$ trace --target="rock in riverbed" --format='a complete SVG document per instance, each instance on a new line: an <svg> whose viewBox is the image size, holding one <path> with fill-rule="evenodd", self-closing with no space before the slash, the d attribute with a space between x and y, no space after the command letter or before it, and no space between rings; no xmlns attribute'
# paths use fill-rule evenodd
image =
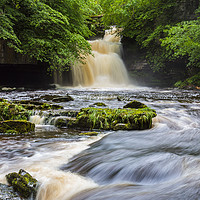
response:
<svg viewBox="0 0 200 200"><path fill-rule="evenodd" d="M38 183L39 182L35 179L27 172L20 168L19 173L14 172L7 175L6 176L7 181L13 188L13 190L17 192L21 197L26 198L33 197L33 199L35 199L37 191Z"/></svg>

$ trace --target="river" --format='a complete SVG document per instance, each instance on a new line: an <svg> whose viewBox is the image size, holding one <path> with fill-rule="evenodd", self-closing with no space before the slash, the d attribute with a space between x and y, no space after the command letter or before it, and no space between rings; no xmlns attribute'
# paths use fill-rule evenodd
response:
<svg viewBox="0 0 200 200"><path fill-rule="evenodd" d="M20 91L0 92L0 97L10 100L23 100L36 99L45 94L55 95L55 94L63 96L67 94L71 95L75 100L65 103L59 103L66 109L78 109L83 107L87 107L96 102L104 102L109 108L120 108L128 102L132 100L138 100L156 110L157 116L153 121L153 128L148 130L118 131L101 131L98 136L87 137L85 136L77 136L72 130L64 129L60 130L51 125L36 125L36 132L34 135L22 136L0 136L0 146L1 150L0 159L0 183L6 183L5 175L14 171L18 172L22 168L26 170L37 179L41 183L37 198L39 200L142 200L152 199L161 200L195 200L200 199L200 104L200 92L192 90L163 89L142 87L135 87L132 86L124 88L107 89L75 88L60 88L52 90ZM118 101L119 95L122 101Z"/></svg>

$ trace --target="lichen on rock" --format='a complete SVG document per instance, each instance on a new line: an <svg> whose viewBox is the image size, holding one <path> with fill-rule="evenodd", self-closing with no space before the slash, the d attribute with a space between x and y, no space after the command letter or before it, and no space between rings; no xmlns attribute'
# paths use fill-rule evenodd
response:
<svg viewBox="0 0 200 200"><path fill-rule="evenodd" d="M36 196L38 184L38 181L35 179L27 172L22 169L20 169L18 173L14 172L13 173L9 173L6 177L8 184L12 186L15 192L16 191L21 197L25 198L28 198L32 196L34 199Z"/></svg>

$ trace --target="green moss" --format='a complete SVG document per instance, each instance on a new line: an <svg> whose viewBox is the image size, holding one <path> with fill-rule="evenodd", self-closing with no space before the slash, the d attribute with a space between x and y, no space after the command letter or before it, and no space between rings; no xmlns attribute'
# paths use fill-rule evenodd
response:
<svg viewBox="0 0 200 200"><path fill-rule="evenodd" d="M117 123L117 124L113 126L113 130L116 130L114 131L119 130L130 130L131 128L130 124Z"/></svg>
<svg viewBox="0 0 200 200"><path fill-rule="evenodd" d="M124 108L137 108L135 109L140 108L144 108L148 107L144 104L138 101L134 100L135 101L132 101L125 105Z"/></svg>
<svg viewBox="0 0 200 200"><path fill-rule="evenodd" d="M10 134L10 133L14 134L27 133L34 132L35 128L35 125L32 123L25 120L7 120L5 121L0 121L0 133L5 133Z"/></svg>
<svg viewBox="0 0 200 200"><path fill-rule="evenodd" d="M32 177L29 173L21 169L20 169L19 173L14 172L7 175L6 176L7 181L20 196L24 198L29 198L32 194L34 199L36 197L38 181Z"/></svg>
<svg viewBox="0 0 200 200"><path fill-rule="evenodd" d="M121 124L119 123L127 124L125 129L138 129L138 130L151 128L152 126L152 118L156 116L156 114L155 110L145 107L146 108L132 109L120 109L98 108L83 108L78 114L76 118L76 121L70 124L69 122L69 126L74 127L78 127L84 129L105 129L103 130L115 129L116 124Z"/></svg>
<svg viewBox="0 0 200 200"><path fill-rule="evenodd" d="M26 110L23 106L6 101L2 101L1 103L0 101L0 120L28 120L28 119L31 114L31 112Z"/></svg>
<svg viewBox="0 0 200 200"><path fill-rule="evenodd" d="M69 121L71 118L67 117L57 117L55 120L54 125L59 128L66 127L67 127L67 125Z"/></svg>
<svg viewBox="0 0 200 200"><path fill-rule="evenodd" d="M105 107L106 107L106 104L102 102L97 102L93 104L94 106Z"/></svg>
<svg viewBox="0 0 200 200"><path fill-rule="evenodd" d="M84 133L80 133L80 135L89 136L97 136L98 134L98 132L82 132Z"/></svg>
<svg viewBox="0 0 200 200"><path fill-rule="evenodd" d="M45 103L37 101L21 100L22 101L17 101L14 103L18 103L16 104L23 106L23 108L27 109L28 110L44 110L59 109L63 109L63 106L52 104Z"/></svg>

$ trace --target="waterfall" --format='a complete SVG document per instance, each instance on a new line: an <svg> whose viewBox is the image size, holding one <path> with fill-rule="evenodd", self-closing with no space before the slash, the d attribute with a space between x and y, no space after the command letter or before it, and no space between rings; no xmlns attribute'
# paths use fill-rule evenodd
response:
<svg viewBox="0 0 200 200"><path fill-rule="evenodd" d="M92 55L87 56L83 63L78 63L72 66L72 74L73 86L83 86L88 87L86 86L105 87L120 86L127 85L129 82L128 74L127 73L126 68L120 56L120 49L121 47L120 38L117 34L116 30L112 29L105 32L105 38L88 42L91 44L92 51Z"/></svg>

